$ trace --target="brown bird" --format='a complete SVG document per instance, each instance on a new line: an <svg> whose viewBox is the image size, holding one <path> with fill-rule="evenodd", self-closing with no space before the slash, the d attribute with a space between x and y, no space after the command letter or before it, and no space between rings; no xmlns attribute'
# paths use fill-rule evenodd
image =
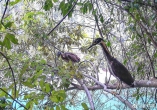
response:
<svg viewBox="0 0 157 110"><path fill-rule="evenodd" d="M67 62L72 61L74 63L80 62L80 58L75 54L70 52L66 52L64 53L59 51L57 54L58 57L62 56L61 57L62 59Z"/></svg>
<svg viewBox="0 0 157 110"><path fill-rule="evenodd" d="M122 64L116 59L112 56L111 55L107 48L107 47L103 39L102 38L98 38L94 40L94 41L88 49L95 45L100 44L100 45L102 48L104 55L108 61L109 67L109 69L112 75L116 77L120 82L119 85L122 81L123 82L128 85L132 87L134 86L133 81L134 83L134 80L130 73L124 65Z"/></svg>

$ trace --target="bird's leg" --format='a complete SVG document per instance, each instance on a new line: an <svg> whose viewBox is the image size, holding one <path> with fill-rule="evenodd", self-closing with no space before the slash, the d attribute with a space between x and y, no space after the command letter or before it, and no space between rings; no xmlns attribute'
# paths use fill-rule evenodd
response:
<svg viewBox="0 0 157 110"><path fill-rule="evenodd" d="M108 68L110 73L110 75L108 79L107 78L107 69L106 72L106 76L105 81L105 85L108 85L110 81L111 75L111 69L110 71L109 66Z"/></svg>
<svg viewBox="0 0 157 110"><path fill-rule="evenodd" d="M117 91L118 89L119 91L118 95L121 93L122 81L119 80L119 83L116 89L116 93Z"/></svg>
<svg viewBox="0 0 157 110"><path fill-rule="evenodd" d="M112 91L112 93L111 91L112 95L119 95L120 93L121 92L117 93L117 89L118 91L120 88L120 92L121 91L120 87L121 89L120 84L121 82L118 78L118 85L116 85L116 91Z"/></svg>
<svg viewBox="0 0 157 110"><path fill-rule="evenodd" d="M111 65L108 65L108 69L110 73L110 75L108 81L106 81L106 85L108 85L110 81L111 75L113 75L112 70L110 66ZM111 63L112 65L112 62ZM107 72L107 71L106 70L106 72Z"/></svg>
<svg viewBox="0 0 157 110"><path fill-rule="evenodd" d="M108 84L110 82L111 74L110 75L108 81L106 83Z"/></svg>
<svg viewBox="0 0 157 110"><path fill-rule="evenodd" d="M119 94L118 92L117 94L117 89L118 91L120 87L121 88L120 86L120 82L121 82L118 78L118 86L116 87L116 91L112 91L112 93L111 91L112 95L119 95L121 91L121 89L120 90Z"/></svg>
<svg viewBox="0 0 157 110"><path fill-rule="evenodd" d="M120 86L120 82L122 81L118 81L118 86L116 87L116 91L119 90Z"/></svg>
<svg viewBox="0 0 157 110"><path fill-rule="evenodd" d="M111 91L112 95L116 96L114 95L119 95L117 92L113 91L112 92Z"/></svg>

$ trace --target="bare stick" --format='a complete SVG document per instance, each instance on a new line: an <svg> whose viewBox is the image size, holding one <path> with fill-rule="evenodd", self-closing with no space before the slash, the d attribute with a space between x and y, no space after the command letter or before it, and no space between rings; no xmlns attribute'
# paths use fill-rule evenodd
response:
<svg viewBox="0 0 157 110"><path fill-rule="evenodd" d="M79 79L76 79L81 85L84 89L88 98L89 103L91 107L91 110L95 110L94 105L94 103L90 93L88 89L84 83Z"/></svg>

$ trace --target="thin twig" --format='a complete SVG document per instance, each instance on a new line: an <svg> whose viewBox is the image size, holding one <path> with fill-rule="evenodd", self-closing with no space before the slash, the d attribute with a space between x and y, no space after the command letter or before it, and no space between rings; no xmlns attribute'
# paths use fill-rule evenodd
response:
<svg viewBox="0 0 157 110"><path fill-rule="evenodd" d="M85 62L87 62L92 66L95 73L96 73L97 79L99 82L99 77L98 72L95 66L91 61L85 60L81 62L80 62L78 66L78 70L79 69L81 64Z"/></svg>
<svg viewBox="0 0 157 110"><path fill-rule="evenodd" d="M72 13L72 11L76 5L78 1L79 0L76 0L76 1L72 7L68 12L58 23L47 35L48 37L60 24L61 23L62 23L64 19L68 16L71 11ZM53 45L52 45L54 48L60 51L61 50L57 48Z"/></svg>
<svg viewBox="0 0 157 110"><path fill-rule="evenodd" d="M27 110L28 110L26 107L15 99L13 98L15 97L13 97L3 89L1 87L0 89L10 97L16 102Z"/></svg>
<svg viewBox="0 0 157 110"><path fill-rule="evenodd" d="M6 3L5 9L2 16L1 20L1 24L4 26L3 20L7 9L8 3L9 5L9 0L7 0Z"/></svg>
<svg viewBox="0 0 157 110"><path fill-rule="evenodd" d="M63 21L69 14L74 8L77 3L78 0L77 0L72 7L68 12L58 23L47 35L48 36L59 26L62 21L63 23Z"/></svg>
<svg viewBox="0 0 157 110"><path fill-rule="evenodd" d="M15 87L14 91L15 93L14 92L16 98L16 86L15 76L13 70L7 57L0 51L0 53L6 60L8 64L11 71L14 83L14 87Z"/></svg>

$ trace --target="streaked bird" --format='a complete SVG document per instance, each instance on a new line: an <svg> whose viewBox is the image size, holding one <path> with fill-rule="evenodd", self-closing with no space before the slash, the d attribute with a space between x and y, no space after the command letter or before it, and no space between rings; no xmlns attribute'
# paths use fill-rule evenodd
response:
<svg viewBox="0 0 157 110"><path fill-rule="evenodd" d="M71 61L71 62L75 63L80 62L80 58L75 54L70 52L64 52L64 53L59 51L57 54L58 57L62 56L61 57L62 59L67 62Z"/></svg>
<svg viewBox="0 0 157 110"><path fill-rule="evenodd" d="M88 49L98 44L101 46L103 51L104 55L106 58L108 62L109 68L110 73L114 76L120 81L119 86L121 82L122 84L122 82L132 87L134 87L134 80L130 73L124 65L122 64L116 59L112 56L111 55L107 48L107 47L103 39L101 38L97 38L97 40L96 38Z"/></svg>

